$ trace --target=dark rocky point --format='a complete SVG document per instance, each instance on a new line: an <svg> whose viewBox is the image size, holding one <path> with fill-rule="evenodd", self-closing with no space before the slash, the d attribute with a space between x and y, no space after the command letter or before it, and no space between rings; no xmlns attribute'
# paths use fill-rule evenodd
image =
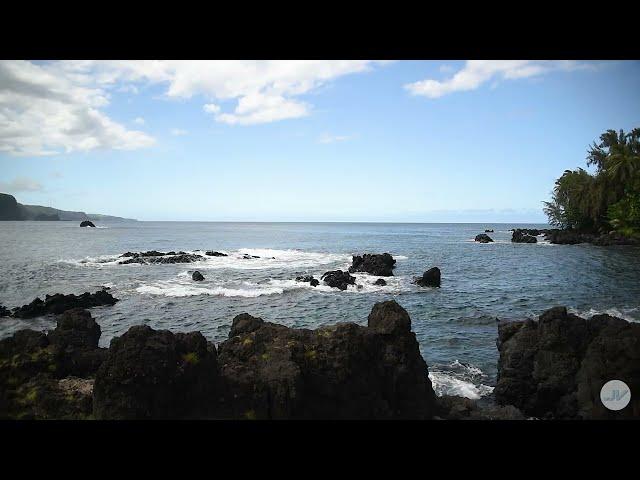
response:
<svg viewBox="0 0 640 480"><path fill-rule="evenodd" d="M476 235L476 236L474 240L476 242L484 243L488 243L493 242L493 239L484 233Z"/></svg>
<svg viewBox="0 0 640 480"><path fill-rule="evenodd" d="M208 256L224 257L229 256L226 254L221 252L215 251L207 251L204 253Z"/></svg>
<svg viewBox="0 0 640 480"><path fill-rule="evenodd" d="M198 271L194 271L192 275L192 279L195 281L202 281L206 278Z"/></svg>
<svg viewBox="0 0 640 480"><path fill-rule="evenodd" d="M80 223L80 227L95 227L95 226L92 222L88 220L85 220Z"/></svg>
<svg viewBox="0 0 640 480"><path fill-rule="evenodd" d="M604 314L594 316L588 320L568 313L565 307L555 307L543 313L537 321L529 320L499 324L497 345L500 355L498 366L498 381L494 391L498 403L514 405L526 414L540 418L573 419L606 419L640 417L640 395L631 396L631 404L619 411L612 411L605 408L600 399L601 388L608 380L617 379L626 383L632 392L640 392L640 325Z"/></svg>
<svg viewBox="0 0 640 480"><path fill-rule="evenodd" d="M492 233L495 231L492 229L485 229L485 233Z"/></svg>
<svg viewBox="0 0 640 480"><path fill-rule="evenodd" d="M527 233L528 232L532 231L532 230L517 229L513 231L512 236L511 242L516 243L537 243L537 238L531 234ZM536 229L532 232L538 232Z"/></svg>
<svg viewBox="0 0 640 480"><path fill-rule="evenodd" d="M118 262L120 264L165 264L188 263L192 263L204 258L202 255L196 254L188 254L181 251L176 254L175 252L164 253L153 251L150 252L136 253L127 252L120 257L131 257L126 260Z"/></svg>
<svg viewBox="0 0 640 480"><path fill-rule="evenodd" d="M356 278L341 270L337 270L335 271L330 271L326 272L321 276L321 280L324 280L325 284L333 288L337 288L341 290L346 290L348 285L355 285Z"/></svg>
<svg viewBox="0 0 640 480"><path fill-rule="evenodd" d="M118 300L105 290L100 290L92 294L87 292L77 296L73 294L66 295L62 294L46 295L44 301L37 298L29 304L14 309L12 316L19 318L31 318L51 314L60 314L68 310L75 308L88 308L105 305L114 305Z"/></svg>
<svg viewBox="0 0 640 480"><path fill-rule="evenodd" d="M393 269L395 266L396 261L388 252L383 254L365 254L362 256L354 255L352 258L352 265L348 268L349 273L364 272L377 276L393 276Z"/></svg>
<svg viewBox="0 0 640 480"><path fill-rule="evenodd" d="M310 285L314 287L318 285L319 285L319 280L314 278L312 275L308 275L304 276L300 276L296 277L296 281L300 282L309 283L310 283Z"/></svg>
<svg viewBox="0 0 640 480"><path fill-rule="evenodd" d="M413 281L418 285L424 287L441 287L441 273L439 267L432 267L424 273L422 277L418 277Z"/></svg>

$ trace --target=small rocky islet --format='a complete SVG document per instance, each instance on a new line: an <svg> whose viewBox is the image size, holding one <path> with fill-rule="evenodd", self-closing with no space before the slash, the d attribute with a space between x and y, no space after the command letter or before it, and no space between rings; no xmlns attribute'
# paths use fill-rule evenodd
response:
<svg viewBox="0 0 640 480"><path fill-rule="evenodd" d="M394 300L374 304L365 326L347 322L315 329L298 329L272 323L245 313L234 317L227 340L215 345L198 332L176 333L143 325L130 327L122 336L113 338L108 349L97 347L102 330L85 308L71 308L57 317L57 327L47 333L26 329L0 342L0 419L445 419L454 420L589 419L631 418L640 415L640 399L634 397L627 408L616 412L604 409L599 400L600 387L611 378L621 379L634 391L640 389L640 325L604 314L587 319L568 313L565 307L554 307L537 318L498 324L498 379L492 401L479 402L458 396L436 397L407 312Z"/></svg>

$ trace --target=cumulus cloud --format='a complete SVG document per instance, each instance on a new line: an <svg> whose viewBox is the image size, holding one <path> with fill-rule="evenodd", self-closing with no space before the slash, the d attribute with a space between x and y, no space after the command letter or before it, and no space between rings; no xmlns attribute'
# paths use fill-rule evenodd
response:
<svg viewBox="0 0 640 480"><path fill-rule="evenodd" d="M346 141L352 138L351 136L345 135L333 135L326 133L324 133L319 137L318 142L323 144L327 144Z"/></svg>
<svg viewBox="0 0 640 480"><path fill-rule="evenodd" d="M40 62L20 61L0 61L0 154L37 156L98 149L137 149L151 146L156 141L144 132L128 128L109 117L104 111L113 93L138 93L144 86L159 85L164 87L164 97L172 99L202 98L205 111L217 122L234 125L249 125L308 116L313 107L301 97L342 76L368 71L387 62L361 60L349 61L288 61L83 61L73 60ZM133 122L141 126L145 119L137 118Z"/></svg>
<svg viewBox="0 0 640 480"><path fill-rule="evenodd" d="M306 116L310 113L311 106L298 98L341 76L368 71L378 65L389 63L364 60L324 60L233 61L229 60L209 61L67 61L59 63L59 68L74 75L77 79L86 81L90 79L102 86L117 84L157 84L166 85L165 96L169 98L184 99L200 96L205 98L204 111L213 115L216 121L227 124L250 125ZM227 102L236 103L230 109L219 104Z"/></svg>
<svg viewBox="0 0 640 480"><path fill-rule="evenodd" d="M0 61L0 153L15 155L51 155L63 152L86 151L98 148L121 149L135 149L149 146L155 141L143 132L130 130L110 118L99 109L109 103L108 94L104 89L96 87L86 77L66 72L55 63L35 63L24 61Z"/></svg>
<svg viewBox="0 0 640 480"><path fill-rule="evenodd" d="M594 65L576 61L540 61L518 60L470 60L465 63L464 67L448 78L444 80L427 79L407 84L403 87L412 94L434 98L438 98L451 93L474 90L489 81L497 82L503 80L511 80L534 77L556 71L568 71L594 68Z"/></svg>
<svg viewBox="0 0 640 480"><path fill-rule="evenodd" d="M32 179L25 177L18 177L13 180L9 182L0 181L0 191L5 192L13 193L42 191L43 187L40 183Z"/></svg>

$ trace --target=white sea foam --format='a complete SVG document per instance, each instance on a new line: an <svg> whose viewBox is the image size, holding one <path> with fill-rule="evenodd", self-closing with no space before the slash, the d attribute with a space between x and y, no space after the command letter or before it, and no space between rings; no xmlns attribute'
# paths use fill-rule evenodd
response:
<svg viewBox="0 0 640 480"><path fill-rule="evenodd" d="M596 315L605 314L632 322L640 322L639 308L635 307L630 308L620 307L621 308L614 307L604 309L597 309L591 308L588 310L579 310L569 307L568 312L588 319Z"/></svg>
<svg viewBox="0 0 640 480"><path fill-rule="evenodd" d="M437 396L450 395L460 396L475 400L491 393L494 387L482 384L477 385L469 381L466 381L447 373L437 371L433 371L428 374L431 381L435 392Z"/></svg>
<svg viewBox="0 0 640 480"><path fill-rule="evenodd" d="M170 297L181 297L201 295L205 295L231 297L240 297L253 298L265 295L282 294L284 290L282 288L272 287L246 282L242 282L242 284L231 286L189 283L181 281L160 281L148 284L142 284L136 288L137 293L156 295L160 295Z"/></svg>

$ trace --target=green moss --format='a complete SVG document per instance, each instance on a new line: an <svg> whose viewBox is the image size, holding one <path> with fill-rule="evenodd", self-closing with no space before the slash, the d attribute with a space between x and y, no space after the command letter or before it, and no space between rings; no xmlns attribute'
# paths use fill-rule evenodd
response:
<svg viewBox="0 0 640 480"><path fill-rule="evenodd" d="M270 357L270 355L266 353L263 353L261 356L262 360L268 360Z"/></svg>
<svg viewBox="0 0 640 480"><path fill-rule="evenodd" d="M244 346L248 346L253 344L253 340L250 338L245 338L242 343Z"/></svg>
<svg viewBox="0 0 640 480"><path fill-rule="evenodd" d="M199 357L197 353L195 352L191 352L184 354L182 357L185 362L192 365L196 365L200 362Z"/></svg>
<svg viewBox="0 0 640 480"><path fill-rule="evenodd" d="M251 409L253 410L250 410L246 411L244 415L247 420L256 420L257 417L256 414L255 410Z"/></svg>
<svg viewBox="0 0 640 480"><path fill-rule="evenodd" d="M306 358L310 360L315 360L317 355L317 354L316 350L307 350L304 355L305 357Z"/></svg>

